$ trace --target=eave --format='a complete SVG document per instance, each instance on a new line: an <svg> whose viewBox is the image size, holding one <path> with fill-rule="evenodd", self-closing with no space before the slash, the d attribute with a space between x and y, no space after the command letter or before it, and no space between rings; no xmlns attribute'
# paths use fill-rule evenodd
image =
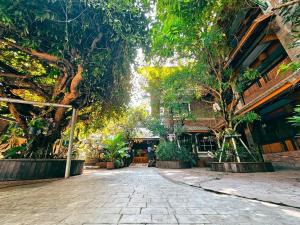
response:
<svg viewBox="0 0 300 225"><path fill-rule="evenodd" d="M270 13L261 15L256 19L254 20L252 24L248 30L242 38L240 42L239 42L237 46L230 55L229 59L226 63L225 66L226 68L230 66L231 64L236 58L240 53L243 53L243 48L251 38L251 37L256 35L254 34L260 30L263 25L262 23L268 22L267 20L272 18L274 15L274 13L272 12Z"/></svg>

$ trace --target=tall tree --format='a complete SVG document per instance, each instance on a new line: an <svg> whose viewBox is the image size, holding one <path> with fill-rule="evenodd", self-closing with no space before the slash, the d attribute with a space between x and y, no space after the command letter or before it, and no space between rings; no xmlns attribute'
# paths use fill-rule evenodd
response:
<svg viewBox="0 0 300 225"><path fill-rule="evenodd" d="M254 79L259 75L256 71L250 70L242 71L241 74L235 72L226 64L228 56L231 50L229 43L228 31L238 11L244 8L251 6L247 1L238 1L224 0L212 1L208 0L188 1L184 1L176 0L172 1L164 0L159 0L157 6L157 22L152 30L152 40L153 54L159 58L167 58L184 59L186 70L188 70L194 84L199 86L198 90L200 94L206 102L210 102L212 106L212 110L219 112L223 121L225 134L232 135L236 133L236 129L239 124L243 122L249 122L259 118L256 114L250 113L242 117L235 114L236 110L241 98L241 94L248 83Z"/></svg>
<svg viewBox="0 0 300 225"><path fill-rule="evenodd" d="M122 107L129 100L130 81L130 65L133 61L136 49L147 45L148 22L145 15L149 6L148 1L142 0L40 0L33 1L18 0L0 0L0 86L0 96L30 100L49 101L64 104L71 104L78 108L82 108L97 103L97 109L106 112ZM53 143L67 125L67 118L70 112L63 108L43 108L12 104L8 104L5 106L1 105L1 111L11 114L19 125L23 128L27 137L33 139L32 148L44 148ZM48 132L37 135L31 135L29 131L37 118L47 127Z"/></svg>

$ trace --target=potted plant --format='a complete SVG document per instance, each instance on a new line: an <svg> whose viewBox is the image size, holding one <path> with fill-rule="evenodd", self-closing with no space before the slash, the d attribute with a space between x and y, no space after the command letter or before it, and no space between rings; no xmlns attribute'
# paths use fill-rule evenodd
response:
<svg viewBox="0 0 300 225"><path fill-rule="evenodd" d="M115 161L118 160L118 161L127 156L126 152L128 149L128 147L126 147L126 143L123 138L122 134L119 134L115 136L104 141L106 151L105 156L107 160L107 169L114 169L115 167ZM116 163L118 165L122 163Z"/></svg>
<svg viewBox="0 0 300 225"><path fill-rule="evenodd" d="M101 168L107 168L107 160L106 156L104 152L101 152L99 155L99 162L96 163L96 166L99 166Z"/></svg>

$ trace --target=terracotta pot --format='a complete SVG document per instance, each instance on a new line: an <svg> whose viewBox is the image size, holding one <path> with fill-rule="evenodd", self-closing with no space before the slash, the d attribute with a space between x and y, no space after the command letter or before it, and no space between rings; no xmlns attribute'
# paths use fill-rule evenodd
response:
<svg viewBox="0 0 300 225"><path fill-rule="evenodd" d="M105 168L110 169L114 169L114 162L107 162L106 166L108 166Z"/></svg>
<svg viewBox="0 0 300 225"><path fill-rule="evenodd" d="M107 168L107 162L100 162L99 165L100 163L100 168Z"/></svg>

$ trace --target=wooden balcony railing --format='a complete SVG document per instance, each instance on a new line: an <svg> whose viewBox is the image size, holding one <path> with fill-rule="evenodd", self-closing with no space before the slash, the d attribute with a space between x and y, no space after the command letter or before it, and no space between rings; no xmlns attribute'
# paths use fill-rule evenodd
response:
<svg viewBox="0 0 300 225"><path fill-rule="evenodd" d="M287 77L291 75L293 73L289 72L284 74L278 74L278 72L280 65L285 64L290 62L290 58L287 58L284 60L270 71L264 76L257 81L257 82L252 85L244 92L243 97L244 103L245 105L256 99L258 97L264 93L275 85L279 83Z"/></svg>

